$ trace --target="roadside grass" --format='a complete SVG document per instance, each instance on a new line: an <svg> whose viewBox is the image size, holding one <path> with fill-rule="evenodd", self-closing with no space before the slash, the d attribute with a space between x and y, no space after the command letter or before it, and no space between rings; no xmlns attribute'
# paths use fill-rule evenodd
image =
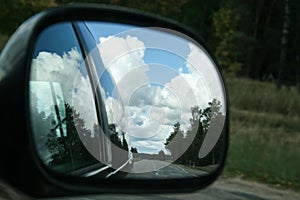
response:
<svg viewBox="0 0 300 200"><path fill-rule="evenodd" d="M284 86L278 91L274 83L268 82L261 82L253 80L248 79L232 78L226 78L226 84L229 95L229 102L231 106L237 109L244 110L248 110L260 112L271 113L273 114L276 113L283 115L295 116L299 116L300 106L300 93L296 87L286 87Z"/></svg>
<svg viewBox="0 0 300 200"><path fill-rule="evenodd" d="M300 192L300 115L297 113L300 112L300 95L295 88L287 88L277 91L275 86L270 83L264 83L243 79L234 79L232 80L227 80L227 88L229 93L230 111L230 142L228 155L225 167L223 173L224 176L238 176L244 178L266 183L275 186L283 188L289 188Z"/></svg>

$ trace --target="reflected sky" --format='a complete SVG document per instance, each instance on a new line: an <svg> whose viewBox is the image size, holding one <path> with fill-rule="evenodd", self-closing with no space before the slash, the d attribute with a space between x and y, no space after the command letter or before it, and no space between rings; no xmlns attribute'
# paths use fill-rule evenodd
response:
<svg viewBox="0 0 300 200"><path fill-rule="evenodd" d="M190 125L191 114L190 111L191 107L198 106L203 109L207 107L209 102L215 98L221 100L223 106L224 104L223 87L219 80L218 74L213 63L204 50L194 44L192 40L189 40L183 37L178 33L171 32L168 30L152 28L139 28L132 26L103 23L85 22L90 31L98 43L98 50L103 63L106 69L105 73L100 75L101 85L105 95L105 104L108 111L108 121L118 125L119 130L127 133L126 138L131 146L135 147L141 152L152 153L156 153L162 149L167 155L169 153L164 147L165 140L173 129L173 125L177 122L181 123L181 127L186 131ZM111 76L113 85L109 85L102 76L107 76L107 73ZM115 109L122 108L122 110Z"/></svg>
<svg viewBox="0 0 300 200"><path fill-rule="evenodd" d="M165 29L149 28L140 28L133 26L112 23L94 22L85 22L97 45L95 52L91 52L90 56L100 56L99 63L95 62L95 68L104 66L105 70L97 70L103 74L98 74L101 86L101 90L107 113L109 123L117 124L117 130L127 133L126 138L130 146L137 148L139 152L150 153L156 153L162 150L167 154L164 143L172 131L175 123L180 122L181 128L185 131L190 127L191 107L198 106L204 110L213 99L219 99L222 105L226 105L222 83L221 83L215 65L202 47L182 35ZM68 32L71 27L68 23L69 29L58 24L45 31L43 36L37 44L35 51L32 70L32 80L41 81L54 81L62 84L62 88L64 99L71 104L75 103L76 108L86 122L86 127L93 131L93 125L97 123L93 93L85 68L81 50L78 43L70 42L77 36ZM47 103L46 91L44 97L40 96L39 110L46 109L52 103ZM59 33L69 35L64 42L55 39L54 35ZM220 109L225 114L225 106Z"/></svg>
<svg viewBox="0 0 300 200"><path fill-rule="evenodd" d="M80 51L80 47L78 42L77 41L75 33L72 30L72 26L70 22L62 22L49 27L43 31L43 33L39 36L35 46L34 51L33 58L36 58L40 52L48 52L55 53L61 56L63 56L66 52L66 50L70 50L75 48L79 51ZM60 36L62 37L58 37L58 35Z"/></svg>

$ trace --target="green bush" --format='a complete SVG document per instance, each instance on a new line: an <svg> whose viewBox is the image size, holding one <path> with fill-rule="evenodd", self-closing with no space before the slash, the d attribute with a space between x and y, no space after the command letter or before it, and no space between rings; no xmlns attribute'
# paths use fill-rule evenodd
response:
<svg viewBox="0 0 300 200"><path fill-rule="evenodd" d="M228 157L223 175L238 176L259 181L286 188L291 188L296 190L300 190L300 162L299 158L300 152L300 115L296 112L300 111L300 95L294 87L278 89L271 83L267 83L244 79L234 78L226 81L230 104L230 141Z"/></svg>
<svg viewBox="0 0 300 200"><path fill-rule="evenodd" d="M229 78L225 80L228 91L228 94L230 106L238 109L245 110L270 113L276 113L284 115L295 116L299 116L300 104L300 95L296 87L282 87L279 91L276 87L275 84L267 82L261 82L248 79L233 78Z"/></svg>

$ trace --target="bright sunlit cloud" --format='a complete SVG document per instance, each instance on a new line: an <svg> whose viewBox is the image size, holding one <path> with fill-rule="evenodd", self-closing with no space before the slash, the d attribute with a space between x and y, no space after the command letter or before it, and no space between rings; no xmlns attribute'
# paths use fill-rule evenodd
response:
<svg viewBox="0 0 300 200"><path fill-rule="evenodd" d="M97 123L96 111L93 93L91 87L89 77L81 74L82 63L82 59L81 55L75 47L61 56L55 53L49 52L40 52L36 58L32 60L31 79L36 84L32 84L31 89L36 95L38 99L38 108L39 112L44 111L47 117L53 112L53 107L55 104L51 92L50 84L55 83L60 87L60 89L64 95L59 95L64 101L75 108L76 112L80 113L80 117L84 119L86 127L91 130L93 130L93 126Z"/></svg>
<svg viewBox="0 0 300 200"><path fill-rule="evenodd" d="M77 73L80 66L80 63L82 59L80 54L75 47L69 51L70 52L65 53L61 56L55 53L47 52L40 52L36 58L32 60L31 75L31 81L55 82L59 83L63 82L65 84L61 84L63 92L70 93L73 88L73 80ZM48 106L53 104L51 97L51 94L48 88L36 94L39 95L40 107L41 110L49 110ZM70 98L66 97L65 101L70 102ZM47 87L40 85L40 89ZM69 79L71 81L65 81ZM48 102L44 102L47 100Z"/></svg>
<svg viewBox="0 0 300 200"><path fill-rule="evenodd" d="M206 56L199 48L190 43L186 43L191 51L187 54L185 70L180 66L170 68L169 66L160 66L166 70L162 72L176 74L172 76L165 76L170 80L163 80L164 84L148 82L154 79L149 75L158 75L157 73L150 73L152 63L145 63L144 57L147 53L147 48L139 38L128 36L124 37L110 36L106 38L100 38L99 51L105 67L111 75L115 83L115 94L120 97L116 99L106 95L105 103L110 123L116 123L126 134L130 145L148 153L156 153L162 149L165 151L163 143L173 130L173 126L176 122L180 122L182 129L187 130L190 125L191 113L191 107L198 106L201 108L206 108L212 99L211 93L208 86L199 69L204 70L208 68L212 68L212 64L203 58ZM159 76L164 77L164 73Z"/></svg>
<svg viewBox="0 0 300 200"><path fill-rule="evenodd" d="M203 110L214 97L224 103L223 92L214 67L210 59L204 51L190 42L185 43L189 52L178 60L185 60L185 63L180 62L175 66L176 62L170 60L171 66L166 65L173 56L182 56L171 52L162 63L146 63L147 47L143 41L137 37L128 35L123 37L112 36L99 38L100 43L98 49L104 66L113 81L99 86L107 112L108 122L118 125L117 129L125 132L130 146L137 148L139 152L156 153L162 150L167 153L164 143L171 133L175 123L180 122L182 131L186 131L190 127L191 107L198 106ZM63 94L71 94L64 96L66 102L75 107L76 111L80 113L80 117L84 119L86 127L93 132L93 127L97 122L96 107L90 81L86 73L82 72L82 57L75 47L61 56L51 52L40 52L32 63L32 81L48 81L61 83ZM49 89L41 88L38 98L40 98L39 109L50 113L48 106L54 104L49 96ZM151 55L155 56L155 52L152 47ZM165 59L161 54L159 59Z"/></svg>

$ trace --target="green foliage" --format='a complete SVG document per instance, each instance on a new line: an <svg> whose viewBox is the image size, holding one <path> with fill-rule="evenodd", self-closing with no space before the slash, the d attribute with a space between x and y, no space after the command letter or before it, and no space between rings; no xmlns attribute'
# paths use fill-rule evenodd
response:
<svg viewBox="0 0 300 200"><path fill-rule="evenodd" d="M298 112L300 108L299 100L300 95L295 87L284 87L280 90L277 90L275 84L244 79L226 79L229 94L230 116L230 141L229 150L224 172L224 175L238 176L263 182L281 187L300 190L299 170L300 162L298 158L300 153L300 120Z"/></svg>
<svg viewBox="0 0 300 200"><path fill-rule="evenodd" d="M248 72L249 65L249 61L251 60L253 53L255 49L256 41L248 32L248 26L244 25L249 23L249 11L243 6L239 4L234 3L234 1L226 1L220 8L220 9L213 14L213 22L215 30L215 35L219 42L216 48L216 55L222 70L226 72L229 76L236 76L240 74Z"/></svg>
<svg viewBox="0 0 300 200"><path fill-rule="evenodd" d="M96 3L100 3L116 5L137 9L145 11L159 14L164 16L173 17L180 14L181 10L181 7L188 1L186 0L72 0L73 3L74 2L83 2ZM56 2L61 4L62 3L67 3L71 2L70 0L57 0Z"/></svg>
<svg viewBox="0 0 300 200"><path fill-rule="evenodd" d="M230 139L230 143L227 161L225 167L224 174L235 176L239 176L243 178L253 179L262 182L282 187L293 189L300 190L300 172L299 170L300 162L298 158L300 153L299 142L300 142L299 131L292 133L287 133L283 128L279 129L270 124L260 124L258 118L257 123L253 123L253 121L237 121L235 120L231 122L232 129ZM288 125L286 128L289 129Z"/></svg>
<svg viewBox="0 0 300 200"><path fill-rule="evenodd" d="M239 32L233 32L223 36L221 40L219 45L216 50L216 56L218 57L219 63L222 68L226 74L232 76L230 77L235 76L248 72L247 66L247 62L251 59L251 57L253 54L255 49L255 45L256 41L251 37L249 37L243 33Z"/></svg>
<svg viewBox="0 0 300 200"><path fill-rule="evenodd" d="M5 37L0 36L0 46L21 22L41 10L49 7L72 2L85 2L110 4L123 6L141 10L168 17L176 20L188 26L195 31L207 41L215 52L223 72L232 77L237 76L249 77L253 79L262 80L272 75L279 85L295 85L300 86L299 52L300 52L299 44L300 18L299 12L300 8L300 1L296 0L289 0L289 5L290 11L288 16L289 26L288 33L284 36L288 43L282 46L283 26L285 19L285 1L267 0L255 0L251 1L239 0L228 0L224 1L216 0L121 0L44 0L40 1L34 0L2 0L0 10L0 33ZM281 58L280 54L284 55L285 59Z"/></svg>
<svg viewBox="0 0 300 200"><path fill-rule="evenodd" d="M11 34L23 21L31 16L36 13L46 8L52 7L56 5L55 0L3 0L1 1L0 12L0 22L1 26L0 33Z"/></svg>
<svg viewBox="0 0 300 200"><path fill-rule="evenodd" d="M256 81L248 79L234 78L225 78L226 86L227 84L229 103L236 108L242 110L247 110L251 111L268 113L272 115L279 113L288 116L294 117L299 116L300 104L300 95L297 88L294 86L287 87L282 87L281 90L277 90L276 85L271 82L266 82Z"/></svg>

